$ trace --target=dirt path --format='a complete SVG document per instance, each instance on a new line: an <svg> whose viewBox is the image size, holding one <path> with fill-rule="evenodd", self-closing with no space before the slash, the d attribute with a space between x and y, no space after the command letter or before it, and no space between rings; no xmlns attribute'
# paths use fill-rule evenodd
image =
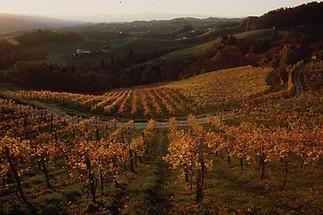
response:
<svg viewBox="0 0 323 215"><path fill-rule="evenodd" d="M160 130L158 136L158 142L157 147L158 151L155 160L154 164L156 165L156 169L157 171L155 173L159 180L157 185L155 188L155 196L152 200L151 203L155 205L155 209L152 214L168 214L171 207L170 200L170 194L166 192L163 188L169 174L169 169L168 167L163 160L163 157L166 155L167 151L167 145L168 140L167 139L167 135L165 130L163 131Z"/></svg>
<svg viewBox="0 0 323 215"><path fill-rule="evenodd" d="M160 122L156 122L156 127L159 128L167 128L169 127L168 122L169 121L162 121L164 122L158 121ZM184 127L189 126L188 122L186 121L188 120L177 120L177 122L179 126ZM137 128L145 128L147 125L147 123L145 122L135 122L136 129ZM201 117L199 118L198 119L199 123L203 124L207 123L208 119L207 117Z"/></svg>
<svg viewBox="0 0 323 215"><path fill-rule="evenodd" d="M168 214L170 206L170 202L169 195L162 190L163 185L166 178L168 169L163 160L163 158L167 151L167 129L160 129L156 131L156 138L150 146L151 147L147 154L143 160L143 162L138 162L138 166L135 166L136 174L131 175L128 179L129 181L125 187L125 191L127 194L126 202L124 204L121 214L135 214L134 211L136 211L136 214L159 214L161 215Z"/></svg>
<svg viewBox="0 0 323 215"><path fill-rule="evenodd" d="M304 90L301 79L302 75L302 74L304 71L304 66L300 67L294 74L294 78L295 90L295 95L300 95L303 91Z"/></svg>

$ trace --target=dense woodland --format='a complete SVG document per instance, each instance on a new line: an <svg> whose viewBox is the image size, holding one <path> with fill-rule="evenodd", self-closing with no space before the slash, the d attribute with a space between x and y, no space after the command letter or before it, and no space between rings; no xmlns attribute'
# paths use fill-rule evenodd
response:
<svg viewBox="0 0 323 215"><path fill-rule="evenodd" d="M276 28L288 28L298 26L305 26L305 25L309 27L317 24L321 26L321 28L316 28L315 31L316 33L320 31L322 34L322 24L321 19L322 21L323 7L323 2L314 2L305 4L298 6L294 8L282 8L275 10L269 12L260 17L251 17L245 21L246 27L246 31L258 29L271 28L275 27Z"/></svg>
<svg viewBox="0 0 323 215"><path fill-rule="evenodd" d="M66 31L68 32L59 33L47 30L45 30L39 29L39 30L26 33L16 36L15 38L18 42L24 46L27 46L35 44L42 42L57 41L73 41L81 39L80 36L75 33Z"/></svg>

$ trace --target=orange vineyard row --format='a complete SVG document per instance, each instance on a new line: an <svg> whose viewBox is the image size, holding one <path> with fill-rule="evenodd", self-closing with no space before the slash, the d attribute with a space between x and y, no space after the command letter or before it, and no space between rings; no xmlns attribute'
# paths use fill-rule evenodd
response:
<svg viewBox="0 0 323 215"><path fill-rule="evenodd" d="M45 91L6 91L2 94L8 98L38 101L58 104L70 108L76 108L89 111L102 113L107 115L114 114L125 116L143 116L148 117L164 115L173 115L177 113L189 112L191 109L185 98L176 91L169 88L146 88L148 89L128 90L112 92L101 95L88 95L69 93L64 93ZM139 95L140 99L137 99Z"/></svg>

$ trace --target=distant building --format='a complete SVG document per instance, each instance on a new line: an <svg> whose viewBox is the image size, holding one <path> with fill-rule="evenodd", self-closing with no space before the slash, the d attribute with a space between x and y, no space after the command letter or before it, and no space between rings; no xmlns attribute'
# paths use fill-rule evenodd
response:
<svg viewBox="0 0 323 215"><path fill-rule="evenodd" d="M77 49L75 53L76 53L76 55L90 54L91 52L88 50Z"/></svg>
<svg viewBox="0 0 323 215"><path fill-rule="evenodd" d="M312 55L311 59L314 61L318 60L317 59L317 56L316 55Z"/></svg>
<svg viewBox="0 0 323 215"><path fill-rule="evenodd" d="M311 58L312 61L314 61L318 60L318 53L314 52L313 51Z"/></svg>

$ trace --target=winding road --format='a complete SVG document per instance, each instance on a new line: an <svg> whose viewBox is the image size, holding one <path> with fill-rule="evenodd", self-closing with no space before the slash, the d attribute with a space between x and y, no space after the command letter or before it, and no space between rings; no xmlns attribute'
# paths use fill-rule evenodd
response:
<svg viewBox="0 0 323 215"><path fill-rule="evenodd" d="M294 74L294 80L295 90L295 94L296 96L301 94L303 91L304 90L301 79L302 79L301 76L302 78L302 74L304 71L304 66L301 66L299 69L298 68Z"/></svg>

